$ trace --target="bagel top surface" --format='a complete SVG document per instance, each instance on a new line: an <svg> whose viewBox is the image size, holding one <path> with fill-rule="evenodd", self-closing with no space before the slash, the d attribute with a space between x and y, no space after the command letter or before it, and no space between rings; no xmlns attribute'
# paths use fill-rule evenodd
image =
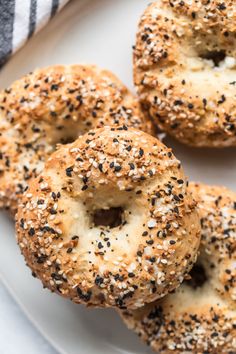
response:
<svg viewBox="0 0 236 354"><path fill-rule="evenodd" d="M17 219L18 241L27 263L37 277L41 279L45 286L78 303L84 303L90 306L129 308L136 308L163 296L177 287L191 267L196 258L197 249L199 245L200 225L195 203L186 189L186 182L180 163L174 156L171 151L155 138L143 132L126 127L120 128L105 127L85 134L72 144L63 146L49 158L41 175L31 183L18 210Z"/></svg>
<svg viewBox="0 0 236 354"><path fill-rule="evenodd" d="M202 228L202 237L199 256L196 264L190 273L192 278L186 281L172 294L159 301L155 302L135 311L127 311L122 313L123 318L129 327L133 329L155 350L159 353L235 353L236 349L236 193L221 187L213 187L191 183L189 187L199 204L199 211Z"/></svg>
<svg viewBox="0 0 236 354"><path fill-rule="evenodd" d="M134 79L141 101L155 121L158 126L184 143L196 146L209 146L219 147L236 145L236 110L235 106L236 92L235 88L236 82L236 9L234 1L213 1L197 0L193 1L167 0L158 0L148 6L140 21L134 52Z"/></svg>
<svg viewBox="0 0 236 354"><path fill-rule="evenodd" d="M116 124L120 125L124 124L152 133L152 128L151 124L142 113L137 100L119 80L111 73L93 66L79 65L72 66L54 66L37 70L15 82L7 90L0 92L0 206L9 206L12 210L16 209L18 195L21 195L31 178L37 176L42 169L45 161L55 148L56 144L71 142L92 128Z"/></svg>

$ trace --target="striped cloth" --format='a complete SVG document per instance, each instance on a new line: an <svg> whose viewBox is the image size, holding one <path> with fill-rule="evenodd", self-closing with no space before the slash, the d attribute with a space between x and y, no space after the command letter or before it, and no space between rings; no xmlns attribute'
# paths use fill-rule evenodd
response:
<svg viewBox="0 0 236 354"><path fill-rule="evenodd" d="M31 36L37 32L61 9L69 0L0 0L0 67L3 66L10 56L24 44Z"/></svg>

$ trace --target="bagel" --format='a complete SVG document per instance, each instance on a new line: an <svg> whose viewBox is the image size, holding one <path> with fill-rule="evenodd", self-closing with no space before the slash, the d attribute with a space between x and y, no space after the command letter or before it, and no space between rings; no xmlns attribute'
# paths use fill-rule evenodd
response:
<svg viewBox="0 0 236 354"><path fill-rule="evenodd" d="M221 187L212 187L204 185L191 184L190 188L199 204L199 211L202 228L202 238L199 257L196 264L191 271L192 279L186 281L179 287L177 291L161 300L148 305L139 310L122 312L122 316L127 325L140 335L143 340L159 353L215 353L236 353L236 347L236 217L236 193Z"/></svg>
<svg viewBox="0 0 236 354"><path fill-rule="evenodd" d="M157 126L183 143L194 146L219 147L236 146L236 92L235 88L236 82L236 9L234 0L213 0L209 1L203 0L188 1L172 0L159 0L149 5L140 20L134 52L134 79L140 100L153 119Z"/></svg>
<svg viewBox="0 0 236 354"><path fill-rule="evenodd" d="M44 286L78 303L83 303L89 306L126 308L137 308L164 295L178 286L195 261L200 239L200 225L195 203L186 188L186 182L180 163L168 148L157 139L143 132L125 126L117 128L108 127L90 131L71 144L63 146L51 155L38 178L30 182L29 188L24 194L17 215L17 228L18 242L27 263L37 277L43 282Z"/></svg>
<svg viewBox="0 0 236 354"><path fill-rule="evenodd" d="M14 213L17 207L17 200L27 186L29 180L39 174L43 167L45 161L55 148L56 145L73 141L80 135L92 128L115 124L132 126L150 133L154 132L150 123L141 112L137 100L119 80L111 73L93 66L79 65L72 66L54 66L38 70L13 83L11 87L0 93L0 207L9 207Z"/></svg>

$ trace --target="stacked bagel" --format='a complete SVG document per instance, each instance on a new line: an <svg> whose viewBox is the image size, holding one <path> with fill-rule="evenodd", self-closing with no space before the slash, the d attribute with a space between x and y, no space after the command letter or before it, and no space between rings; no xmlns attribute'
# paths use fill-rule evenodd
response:
<svg viewBox="0 0 236 354"><path fill-rule="evenodd" d="M236 30L235 26L236 12L234 1L206 0L183 1L177 0L159 0L150 4L142 16L139 25L134 53L134 81L142 104L159 127L183 143L199 147L223 147L236 145L235 94L236 70L235 36Z"/></svg>
<svg viewBox="0 0 236 354"><path fill-rule="evenodd" d="M236 227L236 211L235 206L236 194L223 187L208 186L191 183L189 188L198 202L198 208L201 221L202 235L199 255L196 263L190 273L190 277L185 279L182 285L172 294L167 295L164 299L154 302L136 310L123 310L121 315L128 327L132 329L148 344L159 353L234 353L236 346L236 269L235 265L236 253L235 245Z"/></svg>
<svg viewBox="0 0 236 354"><path fill-rule="evenodd" d="M219 147L235 145L236 139L233 76L236 63L232 46L235 40L234 20L236 9L232 1L197 1L159 0L148 6L140 21L134 53L134 79L138 94L137 99L116 76L109 72L90 65L56 66L37 70L17 81L0 93L0 207L9 209L16 219L17 240L23 255L34 276L40 279L44 287L77 303L92 307L115 308L126 324L158 353L235 353L236 346L236 194L224 188L187 182L180 160L156 136L157 130L163 130L188 145ZM206 91L201 88L202 83L209 86Z"/></svg>

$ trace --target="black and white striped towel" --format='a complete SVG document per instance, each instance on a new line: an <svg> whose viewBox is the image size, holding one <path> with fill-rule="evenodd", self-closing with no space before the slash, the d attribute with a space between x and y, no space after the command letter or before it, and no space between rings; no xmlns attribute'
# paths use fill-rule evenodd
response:
<svg viewBox="0 0 236 354"><path fill-rule="evenodd" d="M13 53L21 47L33 34L37 32L61 9L69 0L0 0L0 67L4 64L11 55Z"/></svg>

